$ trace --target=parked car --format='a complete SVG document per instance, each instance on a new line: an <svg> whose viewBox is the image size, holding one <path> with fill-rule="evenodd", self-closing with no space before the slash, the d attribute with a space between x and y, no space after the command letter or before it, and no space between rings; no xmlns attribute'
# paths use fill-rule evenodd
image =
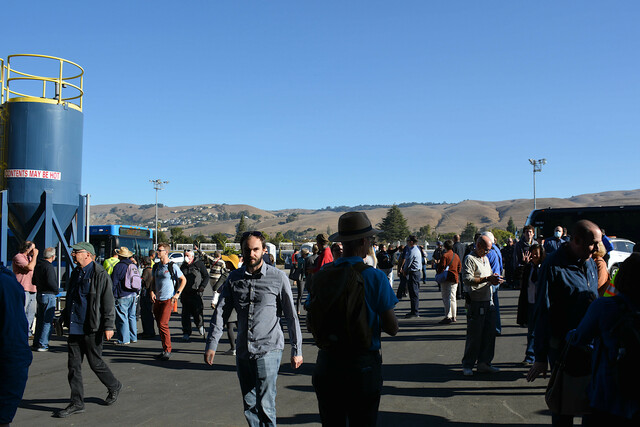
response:
<svg viewBox="0 0 640 427"><path fill-rule="evenodd" d="M633 248L635 243L627 239L619 238L610 238L611 242L615 248L608 253L609 257L608 261L607 266L611 275L613 275L618 268L621 263L633 252Z"/></svg>
<svg viewBox="0 0 640 427"><path fill-rule="evenodd" d="M184 254L181 252L174 252L169 255L169 260L178 265L179 267L184 261Z"/></svg>

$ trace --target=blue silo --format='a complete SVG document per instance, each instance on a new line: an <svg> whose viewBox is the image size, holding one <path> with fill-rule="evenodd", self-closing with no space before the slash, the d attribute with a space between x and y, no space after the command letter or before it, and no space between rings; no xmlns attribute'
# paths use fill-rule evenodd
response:
<svg viewBox="0 0 640 427"><path fill-rule="evenodd" d="M64 59L40 55L11 55L3 67L1 116L3 129L0 133L2 140L2 235L7 234L7 227L14 236L2 240L0 258L6 264L6 257L14 254L10 247L25 240L32 240L40 250L55 245L62 240L63 254L70 260L68 247L83 238L85 226L85 201L81 193L82 149L83 145L82 80L84 71L80 66ZM53 74L43 74L49 69L53 70Z"/></svg>

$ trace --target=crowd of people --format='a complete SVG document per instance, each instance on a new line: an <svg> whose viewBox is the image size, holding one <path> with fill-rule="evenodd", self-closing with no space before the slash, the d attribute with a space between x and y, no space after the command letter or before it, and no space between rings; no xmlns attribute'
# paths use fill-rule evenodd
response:
<svg viewBox="0 0 640 427"><path fill-rule="evenodd" d="M181 301L182 341L189 342L194 331L205 339L204 362L212 365L222 336L226 330L231 347L226 353L235 355L245 414L248 425L276 425L276 381L285 343L280 320L286 321L291 347L290 365L296 370L303 362L299 315L305 313L319 351L313 379L322 425L375 425L382 387L381 331L393 336L399 331L394 306L408 295L411 307L405 319L420 318L420 284L426 282L427 254L414 235L407 236L406 245L392 246L374 240L377 233L364 212L351 212L341 215L335 235L319 234L313 247L294 252L288 277L266 251L265 237L257 230L242 235L240 255L205 254L196 250L187 250L181 266L169 260L169 245L163 242L147 256L137 259L127 247L118 247L102 265L95 262L95 249L88 241L73 245L71 254L76 265L66 285L66 304L58 323L54 322L59 282L53 263L56 258L55 248L45 248L41 257L33 242L25 242L13 259L13 275L4 267L0 273L4 319L13 316L11 331L3 340L13 340L18 358L1 355L13 367L2 391L2 423L9 423L22 396L32 355L25 338L33 333L31 350L46 353L55 326L68 328L68 374L71 396L69 405L53 414L61 418L85 411L81 367L83 358L107 389L106 406L115 403L123 386L102 358L103 342L126 346L142 338L156 338L156 326L162 348L156 359L167 362L173 350L168 320ZM526 225L518 242L511 237L502 248L491 232L478 233L467 246L458 237L438 243L431 260L443 302L442 325L457 323L461 314L466 314L466 339L461 361L462 375L498 374L500 369L493 365L496 338L501 335L499 292L501 287L519 289L517 324L527 328L523 365L529 366L528 382L546 373L569 347L570 363L593 373L588 392L591 411L582 417L585 425L602 425L603 420L614 418L619 425L638 425L640 405L636 388L620 383L622 375L617 368L621 349L634 351L614 328L639 310L640 254L634 253L624 262L616 277L608 277L606 237L596 224L585 220L574 223L569 237L565 228L557 226L552 238L535 240L535 229ZM360 306L361 327L349 331L347 343L339 338L347 321L320 322L313 319L354 317ZM214 310L207 333L205 322L203 293L209 285L213 290L211 305ZM552 413L552 425L573 425L573 413ZM343 288L362 299L336 308ZM363 365L374 377L363 390L361 376ZM331 297L322 291L338 284ZM630 322L630 328L638 337L637 323ZM394 270L399 279L394 290ZM354 341L365 343L354 349ZM143 328L138 334L138 317ZM298 288L295 300L291 288Z"/></svg>

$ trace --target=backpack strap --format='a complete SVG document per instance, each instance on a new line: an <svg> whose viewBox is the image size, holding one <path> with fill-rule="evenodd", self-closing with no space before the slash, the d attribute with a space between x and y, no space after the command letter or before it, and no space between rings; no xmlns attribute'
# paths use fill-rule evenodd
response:
<svg viewBox="0 0 640 427"><path fill-rule="evenodd" d="M362 274L362 272L368 268L373 268L373 267L363 262L360 263L352 264L352 266L358 273ZM344 263L347 264L349 263Z"/></svg>
<svg viewBox="0 0 640 427"><path fill-rule="evenodd" d="M174 269L174 265L176 265L171 260L168 264L168 268L171 278L172 281L175 287L177 283L177 278Z"/></svg>

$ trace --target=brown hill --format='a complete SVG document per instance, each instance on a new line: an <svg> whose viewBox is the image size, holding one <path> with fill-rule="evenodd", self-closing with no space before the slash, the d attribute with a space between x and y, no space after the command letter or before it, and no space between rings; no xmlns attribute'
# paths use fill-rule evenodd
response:
<svg viewBox="0 0 640 427"><path fill-rule="evenodd" d="M267 211L248 205L211 204L207 205L168 207L159 207L158 217L162 227L181 227L187 235L202 234L207 236L220 232L233 235L240 215L244 215L249 228L259 229L273 235L279 231L283 233L290 230L312 237L321 232L337 231L338 218L344 211L322 210L288 209L275 211ZM423 204L401 205L401 210L411 230L416 230L428 224L439 233L461 232L469 221L483 230L497 227L505 229L511 217L518 228L523 226L533 206L532 199L515 199L495 202L468 200L453 204ZM131 224L153 227L155 212L154 204L144 205L121 203L109 205L97 205L91 207L91 224ZM640 205L640 189L627 191L615 191L574 196L566 199L554 198L537 199L537 208L621 205ZM387 213L389 206L380 206L365 210L374 225L380 223Z"/></svg>

